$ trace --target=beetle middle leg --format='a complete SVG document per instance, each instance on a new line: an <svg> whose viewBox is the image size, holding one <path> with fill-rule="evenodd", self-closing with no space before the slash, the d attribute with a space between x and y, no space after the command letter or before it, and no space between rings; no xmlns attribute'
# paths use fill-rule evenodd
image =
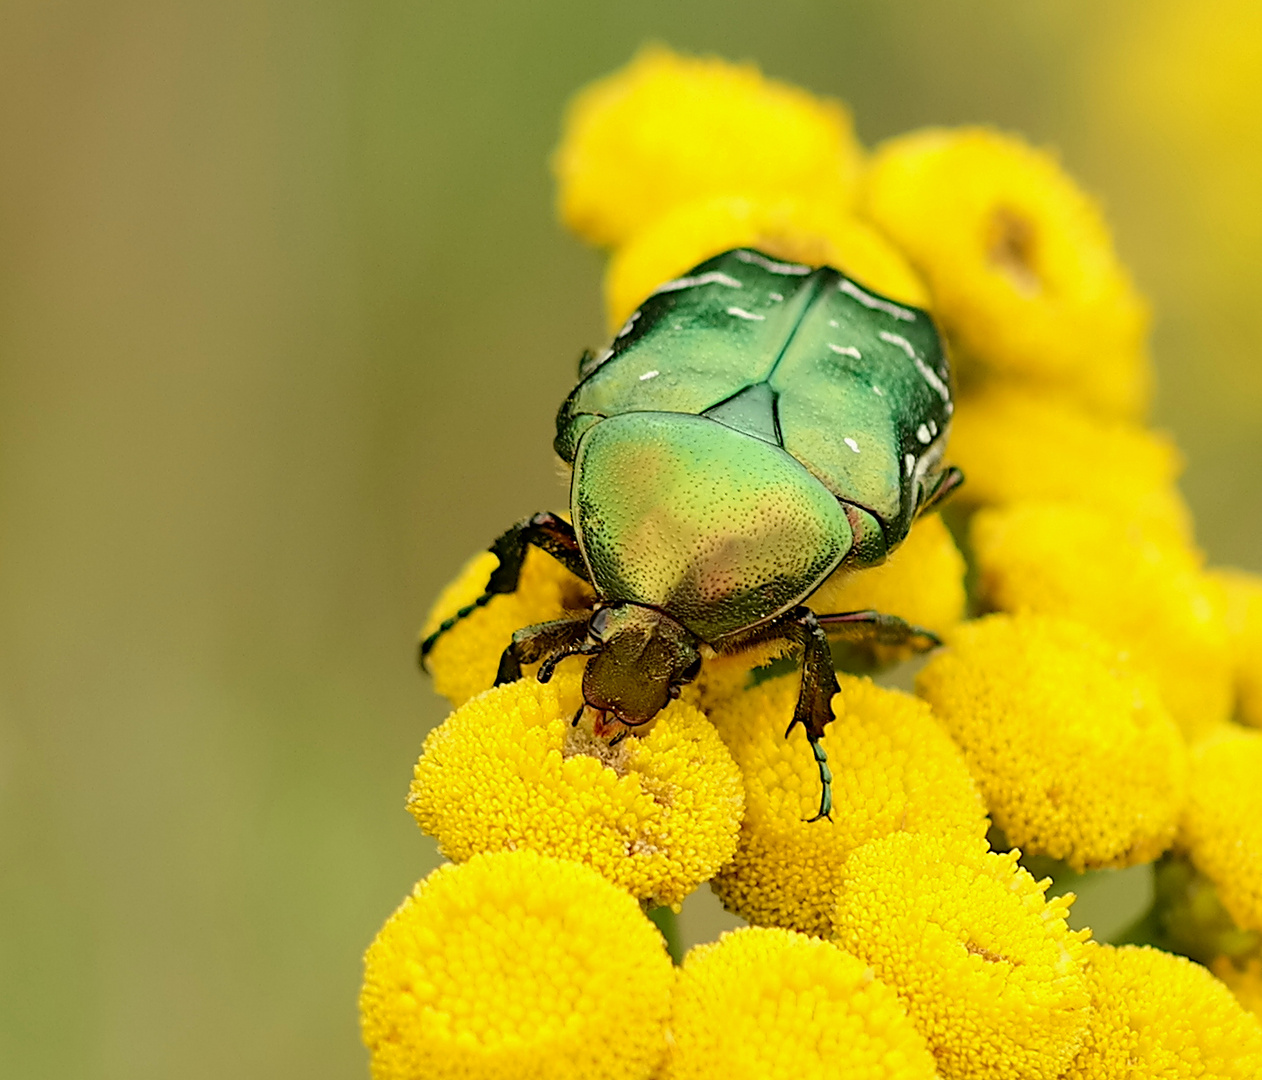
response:
<svg viewBox="0 0 1262 1080"><path fill-rule="evenodd" d="M931 631L907 622L900 617L881 613L873 610L864 610L851 612L816 615L817 622L830 637L857 644L872 645L907 646L919 652L927 651L940 645L941 639Z"/></svg>
<svg viewBox="0 0 1262 1080"><path fill-rule="evenodd" d="M437 630L422 641L419 651L419 663L424 669L426 657L438 639L463 619L498 595L515 592L518 586L528 547L533 545L547 552L573 573L590 584L590 576L572 525L551 512L541 512L516 523L497 538L489 549L499 560L499 564L490 576L485 591L472 603L462 608L440 625Z"/></svg>

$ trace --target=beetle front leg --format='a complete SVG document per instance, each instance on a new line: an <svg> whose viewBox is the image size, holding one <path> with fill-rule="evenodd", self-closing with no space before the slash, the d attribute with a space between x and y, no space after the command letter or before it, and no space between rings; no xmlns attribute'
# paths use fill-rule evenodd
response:
<svg viewBox="0 0 1262 1080"><path fill-rule="evenodd" d="M419 663L424 669L426 657L438 639L463 619L498 595L512 593L517 589L528 546L536 546L550 554L574 574L590 584L590 576L572 525L551 512L542 512L515 524L494 541L489 550L497 556L499 564L490 576L484 593L443 622L434 632L422 641L419 651Z"/></svg>
<svg viewBox="0 0 1262 1080"><path fill-rule="evenodd" d="M511 643L502 654L494 685L498 686L521 679L523 665L544 660L537 677L540 682L549 682L557 663L566 657L591 652L594 647L587 644L588 614L530 626L514 632Z"/></svg>
<svg viewBox="0 0 1262 1080"><path fill-rule="evenodd" d="M825 726L835 719L831 700L841 690L832 663L828 639L815 614L805 607L799 607L789 615L790 625L795 628L803 644L801 687L793 718L786 732L786 739L797 724L803 725L816 762L821 783L821 799L818 813L808 820L812 822L825 818L831 819L831 772L827 764L827 756L821 744Z"/></svg>

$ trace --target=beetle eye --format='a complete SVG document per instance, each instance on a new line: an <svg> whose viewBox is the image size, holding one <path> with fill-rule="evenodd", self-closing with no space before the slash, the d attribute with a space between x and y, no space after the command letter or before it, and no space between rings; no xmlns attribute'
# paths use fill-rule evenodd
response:
<svg viewBox="0 0 1262 1080"><path fill-rule="evenodd" d="M607 629L610 616L609 608L601 608L595 612L589 620L588 629L589 634L597 641L602 641Z"/></svg>

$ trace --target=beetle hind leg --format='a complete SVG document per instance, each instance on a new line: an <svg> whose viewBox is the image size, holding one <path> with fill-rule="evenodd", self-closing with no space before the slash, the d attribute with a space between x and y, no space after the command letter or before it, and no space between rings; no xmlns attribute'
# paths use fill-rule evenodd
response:
<svg viewBox="0 0 1262 1080"><path fill-rule="evenodd" d="M927 651L941 645L941 639L931 631L910 623L900 617L881 613L873 610L863 610L850 612L816 615L817 624L833 639L864 645L907 646L919 652Z"/></svg>
<svg viewBox="0 0 1262 1080"><path fill-rule="evenodd" d="M555 514L542 512L515 524L498 537L489 549L499 560L499 564L490 576L485 591L475 600L458 611L421 642L418 659L421 667L425 667L427 656L438 639L475 611L499 595L516 592L528 547L533 545L553 556L574 574L590 584L590 575L580 549L573 526Z"/></svg>

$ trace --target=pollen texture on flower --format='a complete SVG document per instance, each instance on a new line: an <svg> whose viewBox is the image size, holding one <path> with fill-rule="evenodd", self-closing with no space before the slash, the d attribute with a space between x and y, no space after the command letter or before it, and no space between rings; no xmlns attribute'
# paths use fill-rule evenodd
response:
<svg viewBox="0 0 1262 1080"><path fill-rule="evenodd" d="M930 286L933 310L960 347L962 374L972 362L987 371L1060 388L1100 411L1133 416L1141 411L1148 395L1147 310L1113 251L1111 235L1097 207L1061 169L1054 157L1014 137L983 128L927 129L891 139L877 148L865 184L866 211L909 257Z"/></svg>
<svg viewBox="0 0 1262 1080"><path fill-rule="evenodd" d="M746 807L736 856L711 885L727 907L756 925L780 926L815 934L826 934L836 889L843 879L846 856L866 841L898 831L980 837L986 833L984 810L961 754L922 702L908 694L875 686L869 679L842 675L834 707L839 717L827 728L823 743L832 773L833 821L809 822L818 807L820 781L814 759L800 727L784 739L800 686L797 676L773 678L718 705L711 716L741 770L746 790Z"/></svg>
<svg viewBox="0 0 1262 1080"><path fill-rule="evenodd" d="M786 930L746 928L725 934L717 943L695 947L686 957L673 1000L671 1024L672 1043L664 1080L818 1080L843 1076L849 1080L929 1080L937 1075L932 1057L894 992L873 977L870 967L830 943Z"/></svg>
<svg viewBox="0 0 1262 1080"><path fill-rule="evenodd" d="M1072 896L1045 901L1046 881L1040 884L1016 864L1017 853L989 853L984 842L897 833L862 847L848 858L834 915L833 940L872 966L878 978L896 990L934 1054L942 1077L1054 1080L1083 1044L1089 1016L1089 999L1083 969L1083 934L1068 930L1065 919Z"/></svg>
<svg viewBox="0 0 1262 1080"><path fill-rule="evenodd" d="M842 612L871 609L898 617L943 636L961 621L966 609L965 562L939 514L930 514L918 520L905 541L879 566L861 570L843 570L834 573L807 601L816 613ZM881 660L902 659L911 653L908 647L878 645L871 647Z"/></svg>
<svg viewBox="0 0 1262 1080"><path fill-rule="evenodd" d="M1262 733L1226 724L1217 733L1192 748L1189 798L1180 833L1180 845L1187 848L1194 866L1216 885L1219 898L1238 926L1246 930L1262 931Z"/></svg>
<svg viewBox="0 0 1262 1080"><path fill-rule="evenodd" d="M500 657L517 629L564 617L567 613L590 606L593 593L588 585L543 551L531 546L527 551L517 591L498 595L460 620L437 640L425 661L436 691L457 707L493 685ZM472 604L483 592L499 560L489 550L473 557L439 596L429 614L421 634L422 641L463 608ZM523 669L533 674L535 665Z"/></svg>
<svg viewBox="0 0 1262 1080"><path fill-rule="evenodd" d="M1211 576L1223 586L1227 597L1227 626L1230 637L1236 685L1236 717L1244 723L1262 728L1262 576L1241 571L1224 569L1212 572Z"/></svg>
<svg viewBox="0 0 1262 1080"><path fill-rule="evenodd" d="M613 747L570 721L582 703L578 670L560 671L549 685L528 677L483 694L465 704L429 735L416 767L407 806L423 829L436 837L445 855L460 862L480 852L528 848L588 865L638 898L658 904L677 905L733 855L744 797L738 769L710 723L695 708L678 701L660 713L653 729L644 737L627 737Z"/></svg>
<svg viewBox="0 0 1262 1080"><path fill-rule="evenodd" d="M1151 861L1172 843L1187 790L1186 750L1178 729L1150 681L1136 676L1118 650L1085 626L1066 620L1024 614L1014 616L996 615L962 625L950 638L949 647L933 657L917 678L917 689L962 749L992 817L1010 842L1027 853L1051 855L1079 870Z"/></svg>
<svg viewBox="0 0 1262 1080"><path fill-rule="evenodd" d="M1190 513L1175 486L1182 460L1170 437L1126 420L1105 418L1090 413L1063 396L1038 393L1018 385L993 383L960 399L953 421L950 445L950 460L964 470L967 481L955 498L971 505L1002 504L1029 499L1081 502L1116 515L1137 520L1149 528L1165 530L1179 540L1191 537Z"/></svg>
<svg viewBox="0 0 1262 1080"><path fill-rule="evenodd" d="M818 98L799 88L763 77L754 65L680 55L658 46L642 50L627 67L588 86L574 98L567 113L563 137L554 157L560 214L566 225L589 242L616 246L675 205L714 195L793 196L845 208L854 202L862 156L847 109L839 102Z"/></svg>
<svg viewBox="0 0 1262 1080"><path fill-rule="evenodd" d="M1189 739L1196 739L1230 715L1232 698L1231 660L1222 589L1202 571L1199 555L1189 547L1121 518L1081 504L1030 501L978 512L972 523L971 539L978 570L978 588L983 602L994 608L1064 617L1092 627L1131 653L1137 669L1155 679L1167 707Z"/></svg>
<svg viewBox="0 0 1262 1080"><path fill-rule="evenodd" d="M539 1080L558 1077L648 1080L664 1055L673 971L660 936L630 896L587 867L523 851L475 857L463 866L444 865L422 881L386 923L366 954L364 983L360 999L363 1038L370 1051L374 1080L425 1080L443 1078Z"/></svg>
<svg viewBox="0 0 1262 1080"><path fill-rule="evenodd" d="M1229 991L1202 967L1186 959L1146 947L1115 948L1091 943L1087 949L1087 975L1093 1007L1087 1040L1063 1080L1113 1080L1120 1077L1152 1077L1167 1080L1251 1080L1262 1075L1262 1025L1233 999Z"/></svg>
<svg viewBox="0 0 1262 1080"><path fill-rule="evenodd" d="M833 266L870 288L900 302L926 308L929 301L927 290L901 253L873 227L845 213L838 205L786 197L762 197L724 195L686 203L672 208L632 236L612 253L605 276L605 294L610 326L616 330L658 285L674 278L711 257L736 247L751 247L788 262Z"/></svg>

